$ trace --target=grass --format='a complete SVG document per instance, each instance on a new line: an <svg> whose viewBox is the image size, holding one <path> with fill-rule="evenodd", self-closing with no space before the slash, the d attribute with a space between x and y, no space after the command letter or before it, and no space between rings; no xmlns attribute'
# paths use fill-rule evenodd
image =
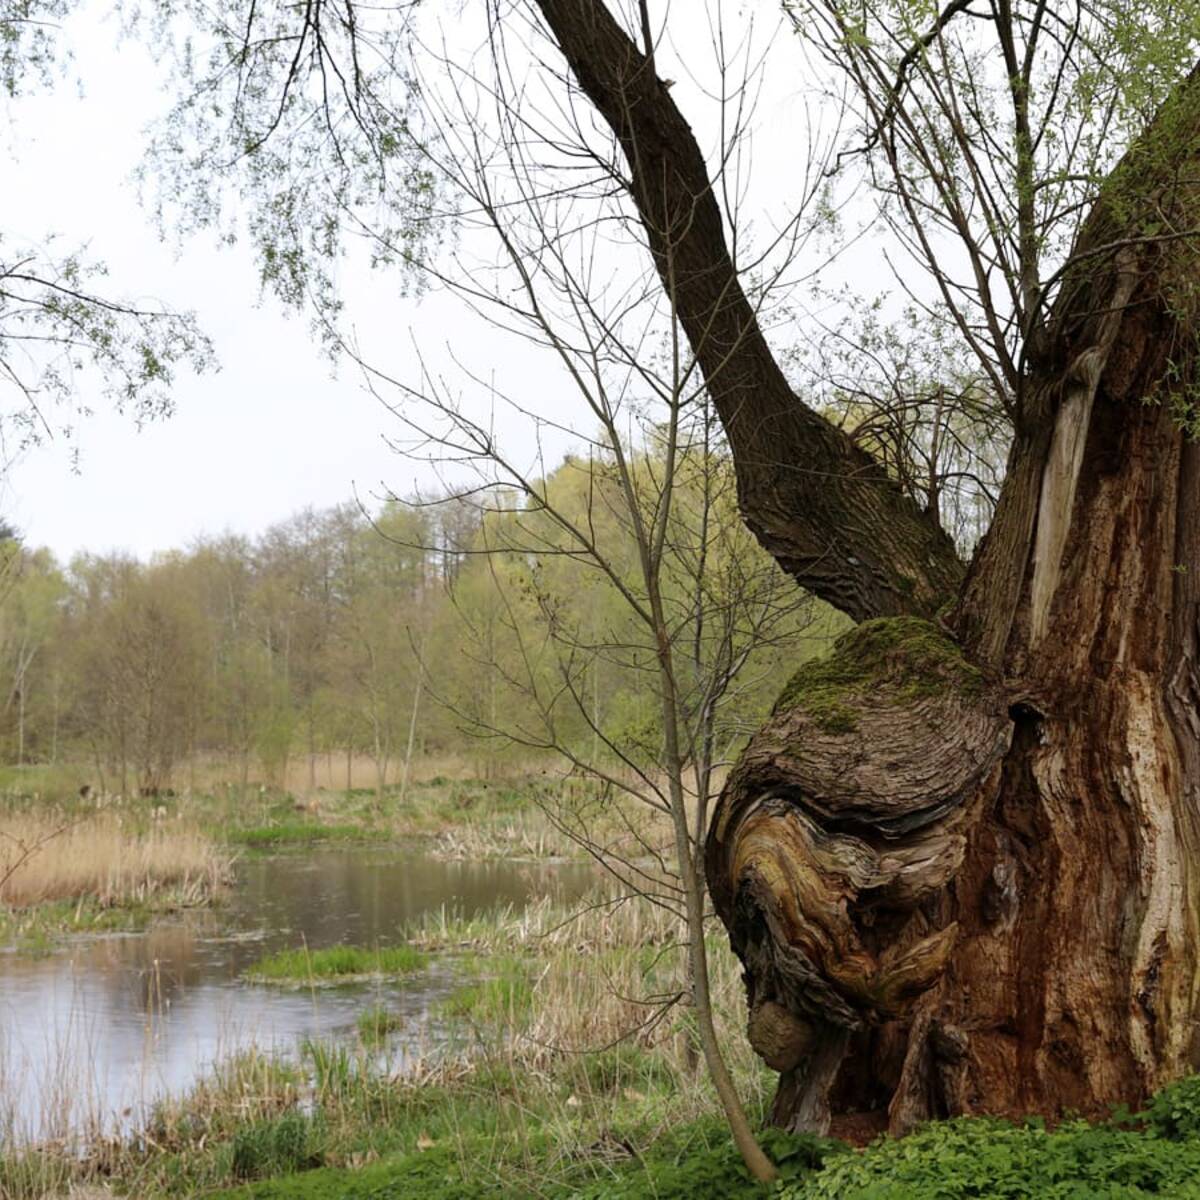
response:
<svg viewBox="0 0 1200 1200"><path fill-rule="evenodd" d="M195 906L196 896L175 896L168 892L157 894L150 902L127 901L114 906L104 906L87 897L74 900L47 902L23 909L0 909L0 946L10 946L24 955L35 957L50 953L64 936L141 932L157 921Z"/></svg>
<svg viewBox="0 0 1200 1200"><path fill-rule="evenodd" d="M191 798L189 805L214 834L241 848L267 851L314 844L348 844L360 841L392 841L419 846L423 852L443 860L466 861L587 859L586 854L568 832L574 828L634 858L669 842L670 831L658 815L632 802L615 803L587 781L553 778L534 772L505 781L466 779L438 775L410 786L402 802L397 787L387 788L381 801L374 789L331 790L297 796L272 790L222 788Z"/></svg>
<svg viewBox="0 0 1200 1200"><path fill-rule="evenodd" d="M574 913L544 901L523 912L504 910L467 921L441 912L409 930L408 954L452 954L464 978L439 1015L458 1036L399 1071L379 1055L381 1040L400 1023L387 1009L367 1008L358 1016L358 1038L308 1041L291 1058L250 1050L224 1060L197 1087L160 1103L140 1131L119 1139L96 1132L80 1147L64 1142L0 1154L0 1198L30 1200L91 1184L139 1198L220 1196L228 1200L377 1200L536 1197L542 1200L704 1200L768 1195L745 1176L697 1056L687 1011L657 1001L678 991L683 967L679 923L660 907L633 900L598 903ZM853 1153L839 1143L763 1132L764 1141L785 1172L778 1200L946 1200L981 1196L1082 1200L1086 1197L1200 1196L1200 1079L1164 1095L1135 1121L1102 1126L1068 1123L1055 1130L990 1121L946 1123ZM737 964L720 937L711 946L719 1032L753 1119L763 1120L774 1076L760 1067L741 1035L744 1007ZM329 962L356 972L378 952L336 947ZM319 956L297 952L306 974Z"/></svg>
<svg viewBox="0 0 1200 1200"><path fill-rule="evenodd" d="M136 821L111 810L71 812L54 807L10 807L0 810L0 939L35 947L55 933L140 928L156 915L205 906L218 899L232 878L233 856L193 824L177 820Z"/></svg>
<svg viewBox="0 0 1200 1200"><path fill-rule="evenodd" d="M38 1146L20 1146L4 1110L5 1064L0 1052L0 1200L39 1200L44 1196L223 1197L227 1200L402 1200L454 1200L503 1196L564 1200L689 1200L766 1195L744 1176L698 1058L688 1010L664 1002L680 992L684 974L680 924L667 910L641 901L605 899L574 913L546 899L523 909L501 909L468 919L444 909L409 927L399 948L295 950L263 960L274 980L303 985L417 970L436 953L457 964L461 982L436 1013L451 1040L414 1059L406 1038L404 1071L379 1051L403 1020L382 1007L364 1008L349 1039L308 1041L290 1056L250 1049L220 1060L200 1084L161 1101L137 1131L123 1137L86 1118L78 1141L67 1136L69 1103L88 1116L87 1063L79 1052L54 1056L63 1077L47 1090L65 1109L43 1126L65 1133ZM954 1200L958 1197L1035 1197L1050 1200L1158 1196L1200 1198L1200 1084L1200 1079L1162 1096L1136 1121L1097 1126L1069 1122L1056 1129L982 1121L945 1123L853 1153L836 1143L764 1133L764 1141L786 1172L777 1200ZM404 804L365 791L322 795L317 808L298 815L293 797L271 791L109 803L102 816L125 865L178 833L199 839L226 869L230 856L220 842L266 847L411 836L439 855L556 853L550 822L533 801L539 781L504 786L445 777L415 784ZM0 915L35 948L50 930L142 919L171 901L180 877L114 869L96 899L74 892ZM738 966L716 930L710 948L719 1033L752 1118L762 1121L774 1081L745 1045L744 1001ZM84 804L25 794L0 799L0 828L52 808L51 819L84 814ZM568 816L605 815L582 789L558 795Z"/></svg>
<svg viewBox="0 0 1200 1200"><path fill-rule="evenodd" d="M26 1156L0 1153L1 1168L26 1180L9 1191L19 1200L42 1195L31 1181L38 1171L64 1194L67 1185L110 1180L118 1191L139 1197L188 1196L276 1175L291 1160L322 1169L338 1189L366 1164L406 1161L396 1178L408 1185L433 1169L456 1181L444 1195L471 1195L461 1163L473 1180L493 1181L513 1195L536 1195L569 1179L581 1185L611 1174L613 1153L625 1168L636 1162L626 1144L641 1154L672 1130L712 1114L715 1101L696 1063L684 1011L658 1008L650 997L678 989L682 968L675 919L646 903L604 904L576 914L545 901L526 912L504 910L484 920L461 921L448 912L407 932L422 939L394 950L408 963L426 960L436 944L458 964L463 983L437 1016L453 1039L413 1061L408 1043L403 1073L379 1053L378 1039L398 1023L388 1012L370 1008L360 1014L356 1038L308 1043L292 1058L250 1052L221 1063L213 1075L188 1093L163 1101L140 1133L128 1138L89 1137L78 1154L52 1145ZM735 961L726 950L715 979L725 1033L743 1086L761 1108L767 1080L739 1034L743 1005ZM389 963L387 953L339 947L331 954L292 952L273 969L301 980L336 966L333 983ZM294 1175L278 1195L302 1195L308 1175ZM303 1141L295 1124L277 1124L295 1113L305 1120ZM62 1055L63 1070L70 1072L74 1059ZM404 1195L426 1195L415 1183Z"/></svg>
<svg viewBox="0 0 1200 1200"><path fill-rule="evenodd" d="M450 1021L467 1022L474 1028L514 1023L522 1012L528 1011L533 999L533 984L530 965L524 958L513 956L492 956L485 960L473 960L468 968L487 973L484 977L456 989L440 1006L441 1014Z"/></svg>
<svg viewBox="0 0 1200 1200"><path fill-rule="evenodd" d="M469 763L419 763L402 802L397 784L388 785L381 799L374 787L306 787L305 771L290 772L293 792L257 783L244 787L229 780L236 764L209 763L180 769L180 779L193 779L197 787L154 798L105 794L105 808L142 830L161 818L160 824L179 822L209 839L244 851L267 852L318 845L349 845L361 842L396 841L420 845L424 852L441 859L466 861L587 859L587 855L570 835L573 829L629 857L652 856L656 848L668 846L671 832L660 815L630 800L613 800L590 781L547 774L539 767L514 767L511 779L495 780L468 777ZM0 767L0 808L52 809L70 817L94 811L94 798L81 798L78 788L93 772L83 765ZM362 764L356 764L354 780L363 778ZM319 778L332 778L322 769Z"/></svg>
<svg viewBox="0 0 1200 1200"><path fill-rule="evenodd" d="M270 824L233 829L225 835L230 844L257 850L275 850L290 846L303 846L321 843L348 844L385 840L389 837L387 830L354 824L323 823L315 821L285 821L277 824Z"/></svg>
<svg viewBox="0 0 1200 1200"><path fill-rule="evenodd" d="M405 945L369 949L347 945L340 945L314 951L306 947L282 951L261 959L246 970L245 977L254 982L290 985L317 983L342 983L370 978L399 976L419 970L427 964L427 956L416 948Z"/></svg>
<svg viewBox="0 0 1200 1200"><path fill-rule="evenodd" d="M462 763L452 775L418 770L402 804L395 786L386 792L382 805L373 788L320 792L298 801L292 794L257 785L247 789L217 782L212 771L199 772L211 786L209 791L147 797L80 794L81 783L92 771L79 765L0 767L0 941L29 953L45 952L61 934L141 930L163 915L213 904L230 881L236 855L399 840L441 859L495 860L580 858L581 853L539 804L539 800L600 831L611 826L614 843L629 832L623 817L604 810L591 790L577 781L546 781L539 773L505 783L462 778Z"/></svg>
<svg viewBox="0 0 1200 1200"><path fill-rule="evenodd" d="M356 1020L356 1026L361 1044L370 1047L378 1047L385 1043L389 1037L405 1028L406 1022L403 1016L380 1005L376 1005L360 1013Z"/></svg>

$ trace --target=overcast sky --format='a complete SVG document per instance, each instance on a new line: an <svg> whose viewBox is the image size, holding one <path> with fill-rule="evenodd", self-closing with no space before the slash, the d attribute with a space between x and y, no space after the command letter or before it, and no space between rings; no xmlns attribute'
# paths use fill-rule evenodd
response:
<svg viewBox="0 0 1200 1200"><path fill-rule="evenodd" d="M252 534L306 506L327 506L359 494L368 503L388 488L401 493L432 482L419 466L394 454L384 439L398 434L395 419L363 389L351 368L333 377L303 318L282 312L274 300L259 301L253 261L247 249L217 250L209 238L177 249L163 245L140 206L130 176L139 160L144 125L163 103L160 73L136 43L117 44L115 28L101 19L105 4L93 1L69 21L64 36L74 55L64 82L8 105L8 140L0 160L0 227L8 238L41 242L54 233L63 249L84 243L109 265L108 291L194 309L215 346L221 370L199 378L179 373L175 415L139 430L96 396L94 416L80 423L73 444L60 439L25 453L6 473L0 510L35 545L48 545L64 560L78 550L126 549L143 557L225 529ZM453 298L433 293L417 301L402 299L389 279L350 277L345 287L351 318L401 372L414 340L434 356L449 342L469 350L477 370L501 370L537 391L557 387L552 369L530 358L524 347L469 316ZM761 110L768 141L796 155L794 96L777 82ZM760 143L756 169L774 183L788 178ZM677 91L686 110L687 80ZM79 450L78 472L72 471L72 449Z"/></svg>

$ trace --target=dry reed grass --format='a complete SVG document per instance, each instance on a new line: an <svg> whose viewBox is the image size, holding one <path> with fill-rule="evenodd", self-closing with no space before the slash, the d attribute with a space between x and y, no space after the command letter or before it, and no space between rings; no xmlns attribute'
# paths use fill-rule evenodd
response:
<svg viewBox="0 0 1200 1200"><path fill-rule="evenodd" d="M664 1055L674 1070L694 1063L690 1018L685 1003L685 929L681 918L664 905L636 895L606 898L568 909L546 897L524 909L506 908L466 921L443 912L433 914L409 931L409 941L428 950L472 950L478 957L478 970L487 979L490 963L523 970L524 985L500 991L501 1001L478 1026L489 1055L501 1051L516 1070L545 1074L561 1058L601 1051L623 1043ZM723 937L714 928L708 947L714 1014L724 1044L735 1057L734 1071L755 1079L761 1071L744 1037L745 1004L740 965Z"/></svg>
<svg viewBox="0 0 1200 1200"><path fill-rule="evenodd" d="M233 859L199 829L176 820L154 821L142 828L118 812L102 811L85 816L66 815L60 811L0 812L0 904L12 908L25 908L46 902L88 900L102 907L153 904L169 897L172 908L206 904L229 881Z"/></svg>
<svg viewBox="0 0 1200 1200"><path fill-rule="evenodd" d="M295 795L309 795L315 790L338 791L345 789L375 789L379 782L376 764L371 758L361 755L352 756L348 765L345 753L331 755L318 754L311 757L306 754L295 755L290 758L281 782L284 789ZM467 780L481 777L480 761L464 755L447 753L416 758L411 763L408 782L410 786L425 783L432 779ZM385 786L391 788L398 785L403 771L403 762L394 759L388 763ZM222 773L214 772L214 781L228 783L235 777L226 764Z"/></svg>
<svg viewBox="0 0 1200 1200"><path fill-rule="evenodd" d="M669 816L627 796L598 802L593 793L576 800L566 787L558 791L536 794L529 808L504 818L478 819L465 815L436 833L429 850L433 856L450 861L485 861L499 859L546 859L593 858L618 863L664 861L671 856L673 833Z"/></svg>

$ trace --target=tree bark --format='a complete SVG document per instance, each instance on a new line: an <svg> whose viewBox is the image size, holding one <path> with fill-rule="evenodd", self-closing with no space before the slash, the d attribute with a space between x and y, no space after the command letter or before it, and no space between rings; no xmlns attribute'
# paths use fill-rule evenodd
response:
<svg viewBox="0 0 1200 1200"><path fill-rule="evenodd" d="M711 893L747 968L751 1041L782 1074L773 1116L789 1127L827 1129L841 1114L866 1112L897 1133L926 1118L969 1113L1103 1116L1114 1103L1138 1104L1167 1081L1200 1066L1200 825L1200 448L1184 436L1178 416L1197 386L1197 311L1186 290L1198 259L1189 231L1199 228L1200 84L1193 75L1102 189L1049 322L1050 352L1031 371L1007 480L992 528L946 626L892 620L865 624L844 638L829 661L802 670L729 779L710 829L707 865Z"/></svg>

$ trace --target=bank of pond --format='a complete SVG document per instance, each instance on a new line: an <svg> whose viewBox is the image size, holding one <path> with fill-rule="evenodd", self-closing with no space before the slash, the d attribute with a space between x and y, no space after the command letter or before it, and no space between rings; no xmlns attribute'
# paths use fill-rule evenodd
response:
<svg viewBox="0 0 1200 1200"><path fill-rule="evenodd" d="M47 815L32 804L8 807L8 830L60 829L44 870L8 873L22 890L0 938L0 1200L184 1197L467 1200L478 1197L712 1198L765 1195L740 1166L704 1072L687 1008L676 1002L686 980L680 923L661 903L616 891L593 866L558 852L517 794L479 785L433 786L424 817L378 811L372 797L342 796L335 810L297 812L291 797L269 796L206 828L171 802L113 807L86 824L65 807ZM782 1174L772 1193L807 1200L1200 1196L1200 1079L1184 1081L1156 1098L1146 1111L1099 1125L951 1121L862 1147L765 1128L774 1077L748 1049L740 968L717 927L709 943L716 1019L735 1079ZM466 855L468 846L509 847L508 854Z"/></svg>

